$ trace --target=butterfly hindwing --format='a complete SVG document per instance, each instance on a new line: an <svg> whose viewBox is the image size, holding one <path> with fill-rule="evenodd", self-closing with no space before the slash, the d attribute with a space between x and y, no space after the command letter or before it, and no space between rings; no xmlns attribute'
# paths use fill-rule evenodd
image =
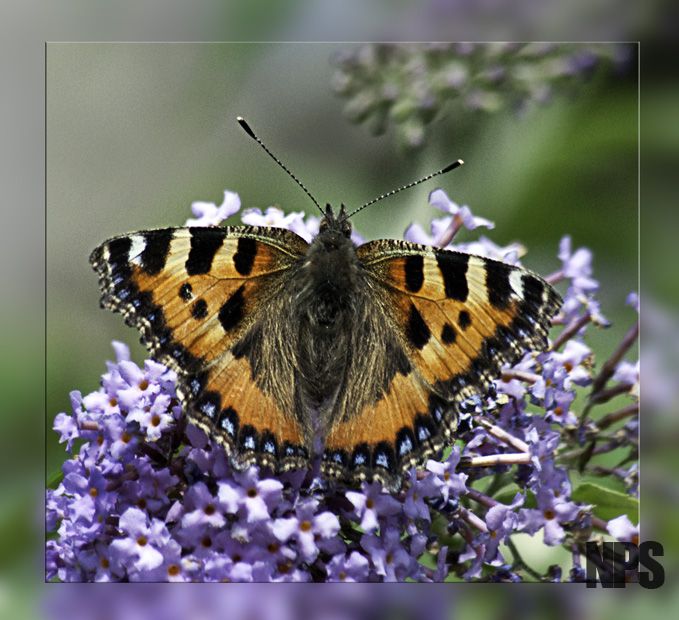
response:
<svg viewBox="0 0 679 620"><path fill-rule="evenodd" d="M283 229L250 227L226 228L209 227L153 230L117 237L104 243L92 253L90 261L99 275L103 306L124 314L127 323L139 329L144 343L158 360L178 372L178 392L190 420L217 439L241 465L257 460L278 469L300 465L304 452L301 432L291 410L291 366L267 364L254 369L252 359L268 359L266 350L246 355L247 337L254 327L267 322L261 315L272 311L284 298L281 293L292 274L293 269L309 245L296 234ZM257 347L265 346L267 340L260 338ZM267 389L274 381L275 390ZM281 375L272 379L274 371Z"/></svg>
<svg viewBox="0 0 679 620"><path fill-rule="evenodd" d="M368 281L386 315L384 329L392 329L396 341L406 355L408 371L397 374L383 395L354 416L339 417L327 438L326 470L336 475L375 478L394 486L401 472L440 448L455 429L458 405L471 396L484 392L505 364L516 363L528 350L545 348L551 318L560 305L559 295L545 281L525 269L489 259L400 241L380 240L361 245L356 251ZM356 464L347 448L362 433L375 441L366 441ZM340 464L341 449L347 451L345 462Z"/></svg>

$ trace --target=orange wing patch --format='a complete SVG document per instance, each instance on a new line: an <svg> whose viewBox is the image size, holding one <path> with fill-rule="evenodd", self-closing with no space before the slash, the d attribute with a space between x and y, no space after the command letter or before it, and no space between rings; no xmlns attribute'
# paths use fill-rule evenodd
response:
<svg viewBox="0 0 679 620"><path fill-rule="evenodd" d="M237 466L242 467L258 462L277 470L286 470L303 466L308 458L302 434L295 418L285 412L272 398L261 391L252 379L250 366L244 358L237 359L231 354L227 354L211 367L201 387L200 394L188 411L191 421L217 440L234 459Z"/></svg>
<svg viewBox="0 0 679 620"><path fill-rule="evenodd" d="M373 405L368 406L360 413L334 425L325 441L326 450L322 467L325 474L339 477L352 478L358 481L369 479L378 480L387 487L397 489L400 485L400 472L418 463L423 458L434 453L443 447L442 437L450 435L450 428L441 428L442 413L430 391L414 372L404 375L400 373L395 376L386 395Z"/></svg>

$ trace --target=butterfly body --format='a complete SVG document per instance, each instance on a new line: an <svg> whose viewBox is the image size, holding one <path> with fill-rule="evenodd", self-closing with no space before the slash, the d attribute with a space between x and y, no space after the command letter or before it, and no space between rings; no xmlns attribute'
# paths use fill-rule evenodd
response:
<svg viewBox="0 0 679 620"><path fill-rule="evenodd" d="M189 419L225 448L237 468L256 462L278 471L307 466L317 455L325 474L352 482L373 478L398 489L403 472L439 450L454 437L458 410L465 399L485 391L504 365L519 360L529 349L544 349L550 318L561 304L558 295L544 280L526 270L487 259L400 241L378 240L356 247L350 239L351 227L343 208L336 217L328 205L317 237L309 244L289 230L262 227L182 228L138 232L108 240L93 252L90 261L99 275L103 305L120 313L141 332L142 339L156 358L178 372L180 398Z"/></svg>

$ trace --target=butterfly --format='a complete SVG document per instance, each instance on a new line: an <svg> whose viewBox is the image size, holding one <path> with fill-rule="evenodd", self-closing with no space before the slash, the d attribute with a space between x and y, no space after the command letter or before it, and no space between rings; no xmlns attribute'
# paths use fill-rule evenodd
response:
<svg viewBox="0 0 679 620"><path fill-rule="evenodd" d="M544 350L551 318L562 304L558 293L539 276L523 268L482 257L398 240L380 239L357 246L351 240L351 222L343 205L337 214L327 204L317 236L310 243L287 229L255 226L170 228L129 233L106 241L93 251L90 261L99 278L102 306L123 314L127 323L137 328L152 356L178 373L178 395L189 422L203 430L226 450L238 470L256 463L278 472L309 467L315 459L324 475L347 482L378 481L391 490L400 489L405 472L454 441L461 406L467 399L486 392L504 365L516 363L529 350Z"/></svg>

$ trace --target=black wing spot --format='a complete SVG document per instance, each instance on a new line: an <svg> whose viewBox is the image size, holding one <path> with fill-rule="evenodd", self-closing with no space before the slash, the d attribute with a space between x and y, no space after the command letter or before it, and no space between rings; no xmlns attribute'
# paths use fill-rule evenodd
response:
<svg viewBox="0 0 679 620"><path fill-rule="evenodd" d="M486 278L486 284L490 303L497 309L505 309L509 304L511 299L512 291L510 280L510 276L512 269L509 265L498 261L485 260Z"/></svg>
<svg viewBox="0 0 679 620"><path fill-rule="evenodd" d="M167 257L169 253L170 245L174 234L172 229L164 229L162 230L154 230L144 233L145 247L141 254L141 266L144 271L150 275L158 274L165 266Z"/></svg>
<svg viewBox="0 0 679 620"><path fill-rule="evenodd" d="M469 291L466 274L467 274L469 256L461 253L445 252L436 252L437 263L444 282L446 297L463 302L468 298Z"/></svg>
<svg viewBox="0 0 679 620"><path fill-rule="evenodd" d="M529 304L531 308L536 309L541 307L543 299L544 285L542 281L536 277L530 274L525 274L522 276L523 294L525 301Z"/></svg>
<svg viewBox="0 0 679 620"><path fill-rule="evenodd" d="M407 290L414 293L418 292L421 288L424 282L424 260L422 255L409 255L404 262L405 280Z"/></svg>
<svg viewBox="0 0 679 620"><path fill-rule="evenodd" d="M216 228L196 228L190 229L191 239L191 245L188 258L185 265L188 275L195 275L208 273L210 271L214 257L218 251L222 246L226 232L222 229Z"/></svg>
<svg viewBox="0 0 679 620"><path fill-rule="evenodd" d="M449 323L445 323L442 329L441 335L441 339L443 343L449 345L454 343L456 339L456 334L455 330Z"/></svg>
<svg viewBox="0 0 679 620"><path fill-rule="evenodd" d="M247 276L251 273L257 253L257 241L254 239L246 237L242 237L238 239L237 250L233 257L234 266L236 270L240 275Z"/></svg>
<svg viewBox="0 0 679 620"><path fill-rule="evenodd" d="M243 293L244 291L244 285L241 285L221 307L218 316L223 329L228 332L238 326L244 315L245 302Z"/></svg>
<svg viewBox="0 0 679 620"><path fill-rule="evenodd" d="M201 299L196 300L191 309L191 313L193 318L197 320L201 320L205 318L208 314L208 306L206 300L201 298Z"/></svg>
<svg viewBox="0 0 679 620"><path fill-rule="evenodd" d="M192 288L191 284L187 283L183 283L179 289L179 297L183 300L187 302L191 300L193 296L192 292Z"/></svg>
<svg viewBox="0 0 679 620"><path fill-rule="evenodd" d="M431 332L429 328L414 304L411 303L407 327L407 335L410 342L418 349L422 350L431 337Z"/></svg>
<svg viewBox="0 0 679 620"><path fill-rule="evenodd" d="M460 310L458 317L458 324L462 330L466 330L470 326L471 322L471 317L468 311L464 310Z"/></svg>

